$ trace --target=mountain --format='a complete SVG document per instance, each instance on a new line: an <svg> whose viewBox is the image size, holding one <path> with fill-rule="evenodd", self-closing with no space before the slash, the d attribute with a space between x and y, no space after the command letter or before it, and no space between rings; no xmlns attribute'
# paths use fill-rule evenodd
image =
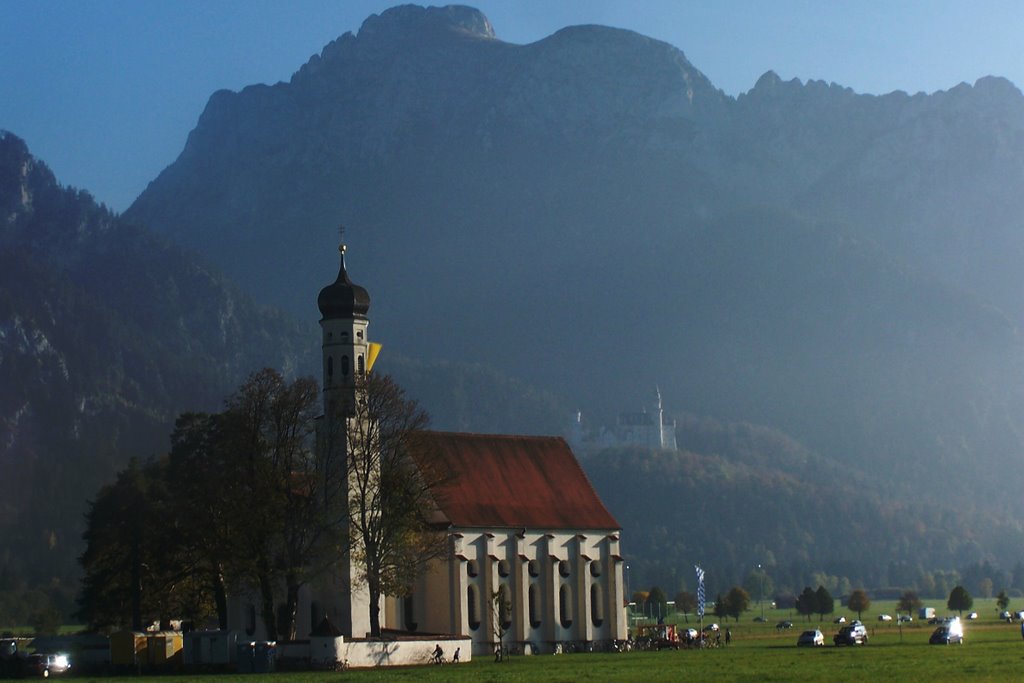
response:
<svg viewBox="0 0 1024 683"><path fill-rule="evenodd" d="M637 405L656 383L670 408L740 432L750 423L779 436L742 443L684 421L680 454L620 453L584 459L597 488L626 527L626 546L650 581L668 582L669 569L706 558L723 573L733 571L747 547L805 567L906 586L916 566L953 568L990 560L1006 566L1019 559L1014 502L1024 483L1021 261L1024 100L1014 84L992 76L931 94L862 95L836 84L780 80L772 71L736 99L721 92L677 48L631 32L597 26L570 27L528 46L502 42L484 15L470 8L402 6L368 18L358 33L341 35L284 82L213 93L180 155L119 219L53 179L5 138L0 317L0 379L24 392L0 392L3 455L21 474L0 493L33 533L18 542L46 549L52 536L43 503L23 499L38 487L60 500L77 475L88 496L128 451L154 452L187 391L189 404L215 405L248 366L315 367L315 359L297 360L312 328L311 299L336 268L337 224L345 222L354 277L373 294L372 335L387 346L384 361L445 428L541 432L575 407L600 422ZM295 316L302 326L256 308L239 290ZM84 471L53 476L41 453L67 454L61 466ZM184 249L195 250L238 285L234 288ZM878 546L884 573L855 550ZM35 217L50 196L60 221ZM837 522L854 518L846 546Z"/></svg>
<svg viewBox="0 0 1024 683"><path fill-rule="evenodd" d="M270 366L292 376L319 373L314 290L305 297L309 310L301 322L280 311L261 307L202 258L99 206L87 192L61 186L45 163L35 158L17 135L0 132L0 452L0 626L25 623L47 604L69 617L74 598L86 502L133 457L143 459L165 452L173 421L181 412L220 410L223 400L251 373ZM492 430L510 424L536 430L558 430L557 400L485 366L421 361L386 352L377 366L399 378L411 395L429 406L438 428ZM325 285L336 272L336 265L318 276Z"/></svg>
<svg viewBox="0 0 1024 683"><path fill-rule="evenodd" d="M267 365L292 372L312 365L310 337L316 328L291 322L283 314L262 310L197 256L119 218L95 202L88 193L60 186L44 163L34 158L20 138L0 131L0 447L0 576L5 590L30 579L73 594L85 502L132 456L143 458L165 450L171 424L181 410L217 410L225 396L251 372Z"/></svg>

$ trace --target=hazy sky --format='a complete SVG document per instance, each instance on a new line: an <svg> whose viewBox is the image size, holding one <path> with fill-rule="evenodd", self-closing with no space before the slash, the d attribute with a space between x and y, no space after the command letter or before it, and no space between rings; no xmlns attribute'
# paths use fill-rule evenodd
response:
<svg viewBox="0 0 1024 683"><path fill-rule="evenodd" d="M116 210L124 210L154 177L177 156L211 93L219 89L286 80L313 54L342 33L357 30L365 18L397 3L363 0L0 0L0 126L26 139L32 151L51 166L61 182L85 189ZM595 23L631 29L676 45L718 87L732 96L749 90L764 71L775 70L781 77L833 81L865 93L934 91L992 74L1024 86L1024 6L1023 0L849 0L844 2L821 0L482 0L472 4L488 15L499 39L515 43L534 42L567 25Z"/></svg>

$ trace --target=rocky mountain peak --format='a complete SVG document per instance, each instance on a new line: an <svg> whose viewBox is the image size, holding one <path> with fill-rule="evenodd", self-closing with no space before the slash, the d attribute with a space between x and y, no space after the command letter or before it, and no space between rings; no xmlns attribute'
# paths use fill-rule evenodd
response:
<svg viewBox="0 0 1024 683"><path fill-rule="evenodd" d="M407 38L411 34L455 31L482 38L493 39L495 35L493 28L485 15L477 9L460 5L450 5L442 7L423 7L415 5L402 5L387 10L378 15L372 15L364 21L358 33L358 38L369 40L383 40Z"/></svg>

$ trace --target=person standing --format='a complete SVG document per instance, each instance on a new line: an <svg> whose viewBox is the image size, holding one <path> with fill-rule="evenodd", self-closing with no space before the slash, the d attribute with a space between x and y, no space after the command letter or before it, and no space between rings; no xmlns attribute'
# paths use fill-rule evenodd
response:
<svg viewBox="0 0 1024 683"><path fill-rule="evenodd" d="M726 637L725 641L727 646L731 644L732 637L731 634L731 628L727 627L726 632Z"/></svg>

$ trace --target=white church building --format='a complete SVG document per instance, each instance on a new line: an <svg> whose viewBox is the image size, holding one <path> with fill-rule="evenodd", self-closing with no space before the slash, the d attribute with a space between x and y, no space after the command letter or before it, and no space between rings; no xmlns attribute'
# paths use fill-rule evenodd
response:
<svg viewBox="0 0 1024 683"><path fill-rule="evenodd" d="M438 486L433 522L445 532L446 551L442 559L433 561L417 582L411 596L388 596L382 601L381 624L389 635L455 635L472 640L474 654L491 653L496 644L495 597L500 594L509 608L501 616L504 644L517 651L551 652L568 645L599 645L626 638L620 525L604 507L564 438L429 432L424 442L453 476ZM355 377L371 370L375 345L367 338L369 294L348 277L343 244L337 281L322 289L318 298L322 331L324 416L336 415L338 402L355 401ZM298 638L305 638L325 616L349 639L365 638L369 630L368 594L345 559L324 585L303 590L298 617ZM229 603L229 626L257 639L264 632L252 599L236 594Z"/></svg>

